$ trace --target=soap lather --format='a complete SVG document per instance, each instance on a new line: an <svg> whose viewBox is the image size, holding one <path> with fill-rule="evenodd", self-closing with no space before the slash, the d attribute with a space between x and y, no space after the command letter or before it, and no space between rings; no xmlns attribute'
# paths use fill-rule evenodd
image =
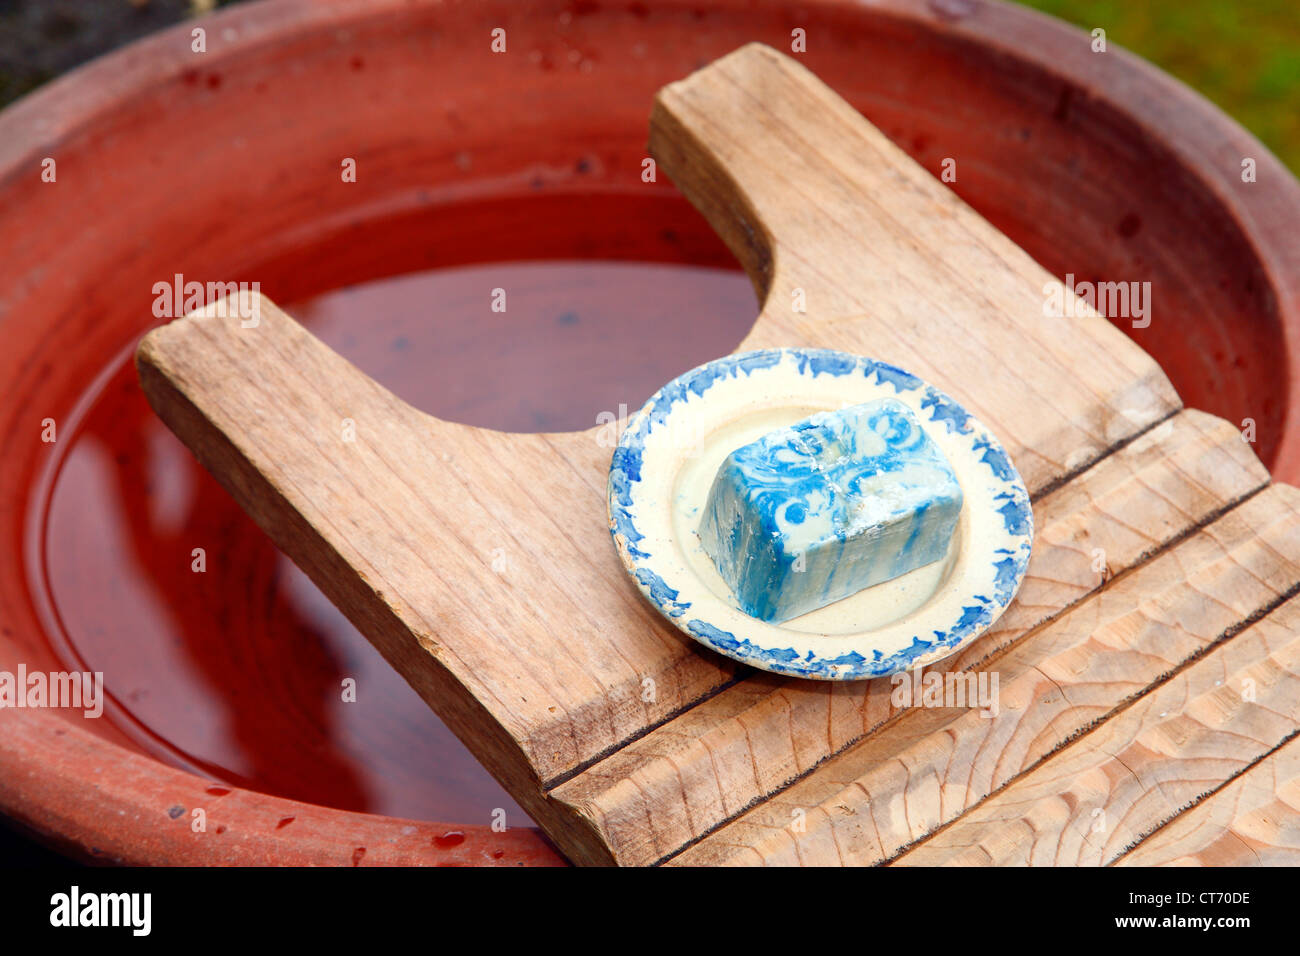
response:
<svg viewBox="0 0 1300 956"><path fill-rule="evenodd" d="M794 425L776 430L731 453L720 466L711 488L699 529L700 540L744 612L765 621L783 622L944 558L962 508L962 492L951 466L910 409L898 400L887 398L835 411L820 412Z"/></svg>

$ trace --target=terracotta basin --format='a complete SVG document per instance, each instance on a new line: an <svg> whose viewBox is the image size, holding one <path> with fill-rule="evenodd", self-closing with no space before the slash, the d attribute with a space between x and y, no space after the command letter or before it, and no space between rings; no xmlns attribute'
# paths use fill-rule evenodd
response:
<svg viewBox="0 0 1300 956"><path fill-rule="evenodd" d="M983 0L840 2L423 3L404 0L289 0L237 6L206 20L207 53L191 52L191 23L148 39L67 76L0 114L0 440L0 671L102 670L109 701L100 720L53 709L0 710L0 810L50 842L85 858L133 863L562 863L492 780L261 536L147 412L125 359L154 323L155 284L179 274L201 281L255 281L358 363L434 414L505 429L587 428L599 410L637 405L667 378L735 346L758 308L728 253L667 181L641 182L648 113L655 89L751 39L787 49L792 28L807 30L806 63L933 172L957 157L957 191L1058 276L1153 283L1150 326L1117 321L1163 364L1188 404L1256 425L1257 451L1282 479L1300 480L1300 399L1292 385L1300 353L1300 187L1260 144L1199 97L1122 51L1093 54L1083 33L1021 8ZM507 322L486 307L503 274L524 303ZM337 289L429 270L429 275L316 299ZM506 29L507 53L490 52L493 28ZM355 677L357 702L340 702L339 686ZM1256 183L1242 183L1242 158L1256 160ZM56 159L57 181L41 182L43 158ZM341 179L344 159L357 161L356 183ZM57 441L41 441L46 418L57 423Z"/></svg>

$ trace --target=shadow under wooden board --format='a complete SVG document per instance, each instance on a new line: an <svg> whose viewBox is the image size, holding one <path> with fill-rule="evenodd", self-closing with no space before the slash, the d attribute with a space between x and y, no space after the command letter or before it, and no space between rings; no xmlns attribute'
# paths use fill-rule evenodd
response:
<svg viewBox="0 0 1300 956"><path fill-rule="evenodd" d="M152 406L268 534L363 631L574 862L589 864L980 862L1112 863L1186 805L1240 778L1258 804L1259 768L1297 728L1292 596L1300 585L1300 491L1275 485L1230 424L1186 409L1152 359L1081 301L1070 318L1045 315L1043 288L1054 279L801 66L768 48L751 44L661 91L651 114L650 152L741 259L765 305L743 348L815 345L866 354L906 368L953 395L1000 437L1034 497L1036 541L1020 596L992 630L932 673L997 672L998 708L901 708L889 680L822 684L757 673L706 652L662 619L626 577L610 541L604 504L610 449L597 433L507 434L437 420L407 405L345 361L264 299L256 326L212 307L151 332L138 351L139 374ZM1112 783L1115 748L1140 749L1147 759L1123 759L1141 785ZM1252 745L1208 761L1204 752L1242 728ZM1250 702L1223 689L1246 675L1261 687ZM1087 792L1067 815L1052 800L1073 788ZM491 570L500 551L511 556L512 574ZM1089 799L1114 826L1098 832ZM1194 833L1168 851L1196 853Z"/></svg>

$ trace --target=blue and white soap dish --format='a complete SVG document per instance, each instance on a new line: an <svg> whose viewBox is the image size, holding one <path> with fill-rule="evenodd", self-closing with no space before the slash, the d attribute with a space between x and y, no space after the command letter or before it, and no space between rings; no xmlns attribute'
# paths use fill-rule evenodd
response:
<svg viewBox="0 0 1300 956"><path fill-rule="evenodd" d="M906 371L865 357L819 349L774 349L734 354L693 369L661 388L628 424L613 455L608 484L610 529L622 562L642 592L677 627L711 649L756 668L790 676L826 680L855 680L885 676L933 663L967 646L995 622L1015 597L1028 564L1033 534L1032 512L1024 483L997 440L954 400ZM945 554L930 563L780 623L747 614L700 539L701 520L720 466L736 450L820 412L833 412L888 398L904 405L945 458L960 487L961 509Z"/></svg>

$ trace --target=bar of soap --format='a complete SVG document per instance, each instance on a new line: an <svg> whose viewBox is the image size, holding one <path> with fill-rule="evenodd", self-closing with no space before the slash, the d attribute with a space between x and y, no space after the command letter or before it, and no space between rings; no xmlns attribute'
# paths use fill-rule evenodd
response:
<svg viewBox="0 0 1300 956"><path fill-rule="evenodd" d="M790 427L781 428L731 453L719 468L709 494L698 531L703 546L745 612L764 621L779 622L793 618L945 557L962 505L962 492L951 466L907 405L888 398L834 411L818 413Z"/></svg>

